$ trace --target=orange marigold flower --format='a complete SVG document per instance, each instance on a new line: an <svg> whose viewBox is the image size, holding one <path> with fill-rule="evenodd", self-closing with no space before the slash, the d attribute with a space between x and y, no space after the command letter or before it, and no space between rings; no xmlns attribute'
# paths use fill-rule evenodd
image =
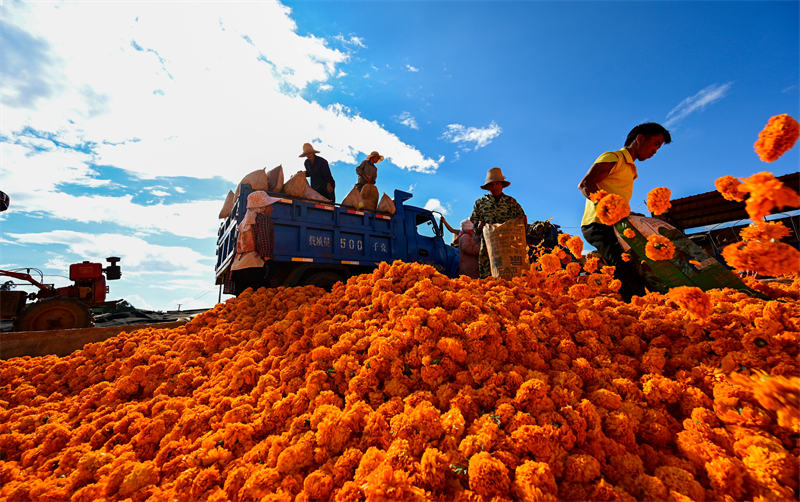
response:
<svg viewBox="0 0 800 502"><path fill-rule="evenodd" d="M631 239L635 237L637 235L636 234L633 229L629 228L627 228L623 231L623 235L627 238Z"/></svg>
<svg viewBox="0 0 800 502"><path fill-rule="evenodd" d="M571 237L571 235L563 233L559 233L558 236L557 241L560 246L564 246L565 247L567 246L567 242Z"/></svg>
<svg viewBox="0 0 800 502"><path fill-rule="evenodd" d="M790 235L791 231L781 222L770 222L758 221L744 228L740 232L740 237L746 241L768 241L779 240Z"/></svg>
<svg viewBox="0 0 800 502"><path fill-rule="evenodd" d="M507 467L498 459L492 457L490 453L486 452L479 452L471 457L469 461L468 472L470 489L480 495L488 498L497 495L501 496L507 493L510 487L510 481Z"/></svg>
<svg viewBox="0 0 800 502"><path fill-rule="evenodd" d="M769 162L773 162L794 146L800 134L800 126L794 118L787 114L782 114L771 117L765 127L760 133L758 138L754 145L754 149L762 161Z"/></svg>
<svg viewBox="0 0 800 502"><path fill-rule="evenodd" d="M732 176L729 175L718 178L715 182L715 186L717 190L726 200L733 201L744 201L744 193L738 189L743 184L739 180Z"/></svg>
<svg viewBox="0 0 800 502"><path fill-rule="evenodd" d="M598 191L590 195L590 197L589 197L592 202L597 203L609 193L603 190L598 190Z"/></svg>
<svg viewBox="0 0 800 502"><path fill-rule="evenodd" d="M542 271L546 274L551 274L561 269L561 262L558 257L552 254L546 254L541 256L538 261L541 267Z"/></svg>
<svg viewBox="0 0 800 502"><path fill-rule="evenodd" d="M667 297L681 307L689 312L694 318L705 319L711 314L713 307L711 300L707 294L697 287L682 286L673 288L668 292Z"/></svg>
<svg viewBox="0 0 800 502"><path fill-rule="evenodd" d="M599 257L595 256L590 256L592 257L587 258L583 268L588 273L594 273L597 269L599 265Z"/></svg>
<svg viewBox="0 0 800 502"><path fill-rule="evenodd" d="M793 208L800 207L800 195L794 190L786 186L769 172L761 172L743 180L743 184L739 187L740 191L750 192L746 202L746 210L752 220L761 220L774 209L781 209L785 207Z"/></svg>
<svg viewBox="0 0 800 502"><path fill-rule="evenodd" d="M655 215L659 215L667 211L671 206L670 197L671 199L671 191L665 187L656 187L648 193L647 202L648 211L649 210Z"/></svg>
<svg viewBox="0 0 800 502"><path fill-rule="evenodd" d="M722 255L727 264L741 271L753 271L766 276L778 276L796 274L800 263L800 251L785 243L769 241L744 241L731 244L723 248Z"/></svg>
<svg viewBox="0 0 800 502"><path fill-rule="evenodd" d="M548 499L548 496L554 498L558 495L558 490L554 475L548 463L528 460L516 468L514 479L513 490L518 499L528 502L539 500L543 501Z"/></svg>
<svg viewBox="0 0 800 502"><path fill-rule="evenodd" d="M597 459L590 455L584 454L579 454L575 455L571 455L567 458L564 479L567 481L583 483L589 483L601 475L601 466Z"/></svg>
<svg viewBox="0 0 800 502"><path fill-rule="evenodd" d="M577 236L573 236L567 240L565 245L576 258L580 258L582 254L583 246L583 242L581 238Z"/></svg>
<svg viewBox="0 0 800 502"><path fill-rule="evenodd" d="M666 237L658 234L649 235L645 248L646 256L652 260L668 260L672 258L674 254L675 248L674 244Z"/></svg>
<svg viewBox="0 0 800 502"><path fill-rule="evenodd" d="M332 477L328 474L319 470L315 470L306 477L303 484L304 491L306 492L311 500L327 500L332 490L334 485Z"/></svg>
<svg viewBox="0 0 800 502"><path fill-rule="evenodd" d="M624 262L628 262L632 259L631 258L630 254L626 253L622 253L621 257Z"/></svg>
<svg viewBox="0 0 800 502"><path fill-rule="evenodd" d="M630 208L627 201L617 194L607 194L597 202L596 209L597 215L600 222L606 225L613 225L630 214Z"/></svg>

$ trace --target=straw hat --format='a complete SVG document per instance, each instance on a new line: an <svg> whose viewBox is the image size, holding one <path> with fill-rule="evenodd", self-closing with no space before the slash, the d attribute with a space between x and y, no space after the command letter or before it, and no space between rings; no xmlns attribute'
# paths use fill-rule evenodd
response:
<svg viewBox="0 0 800 502"><path fill-rule="evenodd" d="M461 222L460 226L462 231L467 231L472 230L474 229L474 225L472 221L468 219L466 219Z"/></svg>
<svg viewBox="0 0 800 502"><path fill-rule="evenodd" d="M263 191L255 191L248 195L247 200L247 209L254 209L268 206L282 199L274 197L269 195Z"/></svg>
<svg viewBox="0 0 800 502"><path fill-rule="evenodd" d="M300 154L299 157L306 157L310 154L313 153L315 154L320 152L316 150L315 150L310 143L305 143L302 148L304 152Z"/></svg>
<svg viewBox="0 0 800 502"><path fill-rule="evenodd" d="M378 157L378 159L375 163L379 162L385 159L384 158L384 157L380 155L377 151L372 151L367 157L367 159L371 159L374 157Z"/></svg>
<svg viewBox="0 0 800 502"><path fill-rule="evenodd" d="M492 182L498 181L502 182L502 186L506 187L510 185L510 181L507 181L500 168L495 167L488 170L486 180L484 185L480 185L482 189L487 189L488 184Z"/></svg>

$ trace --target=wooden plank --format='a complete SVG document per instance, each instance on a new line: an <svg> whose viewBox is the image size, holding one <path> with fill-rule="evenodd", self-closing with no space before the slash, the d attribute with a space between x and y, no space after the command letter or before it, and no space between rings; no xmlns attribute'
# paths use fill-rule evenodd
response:
<svg viewBox="0 0 800 502"><path fill-rule="evenodd" d="M170 329L186 324L186 320L168 322L89 328L43 331L32 331L0 333L0 359L9 359L14 357L51 355L63 356L67 355L89 343L100 342L122 333L146 328L165 329Z"/></svg>

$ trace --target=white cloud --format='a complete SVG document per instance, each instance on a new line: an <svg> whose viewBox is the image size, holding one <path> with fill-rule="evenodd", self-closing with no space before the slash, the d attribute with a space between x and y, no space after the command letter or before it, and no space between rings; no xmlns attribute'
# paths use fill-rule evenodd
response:
<svg viewBox="0 0 800 502"><path fill-rule="evenodd" d="M702 111L705 107L725 97L728 91L732 87L732 82L721 84L713 84L708 86L692 96L686 98L682 101L669 112L666 117L665 127L671 127L684 118L694 112L698 110Z"/></svg>
<svg viewBox="0 0 800 502"><path fill-rule="evenodd" d="M424 208L425 209L433 211L437 211L446 216L450 210L449 206L442 203L439 199L435 198L431 198L425 203Z"/></svg>
<svg viewBox="0 0 800 502"><path fill-rule="evenodd" d="M329 84L321 84L318 86L318 90L321 91L329 91L333 89L333 86Z"/></svg>
<svg viewBox="0 0 800 502"><path fill-rule="evenodd" d="M502 129L496 122L492 121L486 128L471 127L466 127L460 124L449 124L441 137L453 143L461 143L464 149L469 150L469 144L474 144L473 151L486 146L502 133Z"/></svg>
<svg viewBox="0 0 800 502"><path fill-rule="evenodd" d="M348 38L341 34L336 35L332 38L344 44L364 48L368 47L364 44L364 39L360 37L352 35Z"/></svg>
<svg viewBox="0 0 800 502"><path fill-rule="evenodd" d="M28 217L118 224L143 237L157 232L196 238L215 237L223 194L196 194L197 200L175 204L137 205L130 195L75 195L70 186L122 188L117 182L102 178L93 165L114 166L142 179L177 177L204 178L223 177L235 185L243 175L261 167L283 164L287 177L303 167L296 150L312 137L330 162L354 163L360 154L379 148L398 168L433 173L440 164L374 122L337 103L326 107L302 97L300 90L330 88L329 79L346 75L339 67L349 56L328 46L323 38L299 35L289 9L276 2L230 4L74 3L12 3L0 8L0 19L38 45L38 53L12 54L35 66L38 90L34 92L24 78L0 78L0 105L3 109L0 133L0 186L12 196L12 207L1 219L25 212ZM354 46L364 42L357 37L349 38ZM152 191L155 196L168 195L164 190ZM268 120L264 117L283 117L287 120Z"/></svg>
<svg viewBox="0 0 800 502"><path fill-rule="evenodd" d="M67 252L86 260L104 263L107 256L119 256L124 277L154 274L167 274L174 276L213 277L213 258L206 257L190 248L179 246L168 246L153 244L143 239L121 234L96 234L62 230L33 233L9 233L8 236L27 247L53 245L65 246ZM59 257L50 262L57 268L62 268L67 262Z"/></svg>
<svg viewBox="0 0 800 502"><path fill-rule="evenodd" d="M418 124L415 118L414 118L409 111L405 111L396 117L396 119L399 123L408 127L417 131L419 128ZM436 162L441 163L441 160Z"/></svg>
<svg viewBox="0 0 800 502"><path fill-rule="evenodd" d="M373 121L367 120L337 104L326 107L303 98L299 91L326 85L331 78L344 73L337 67L347 61L346 53L328 47L324 38L299 35L290 9L276 2L249 2L229 4L81 3L15 3L4 6L0 17L42 43L44 54L39 60L43 91L35 100L10 99L27 90L18 79L0 79L0 100L5 100L0 134L15 141L27 127L48 133L61 143L74 146L95 145L84 157L98 165L112 165L141 178L185 176L199 178L222 176L235 184L246 173L265 165L284 164L288 174L302 168L295 150L310 137L318 137L327 148L329 162L354 162L358 155L376 148L393 152L392 163L406 170L434 172L438 164ZM263 117L305 117L301 120L267 120Z"/></svg>
<svg viewBox="0 0 800 502"><path fill-rule="evenodd" d="M406 64L406 68L409 72L413 72L415 73L420 71L419 68L412 66L413 65Z"/></svg>
<svg viewBox="0 0 800 502"><path fill-rule="evenodd" d="M12 206L6 214L17 213L45 213L51 218L89 223L112 223L150 233L161 232L196 238L205 238L216 235L218 215L223 199L221 194L218 199L170 204L143 205L134 203L131 195L116 196L100 195L73 195L64 191L63 184L68 183L92 187L109 182L90 177L97 174L88 165L90 158L88 154L58 147L38 153L31 153L22 145L0 143L0 156L3 160L0 170L0 178L5 191L12 196Z"/></svg>
<svg viewBox="0 0 800 502"><path fill-rule="evenodd" d="M160 197L165 197L170 195L170 193L163 190L152 190L150 193L155 196Z"/></svg>

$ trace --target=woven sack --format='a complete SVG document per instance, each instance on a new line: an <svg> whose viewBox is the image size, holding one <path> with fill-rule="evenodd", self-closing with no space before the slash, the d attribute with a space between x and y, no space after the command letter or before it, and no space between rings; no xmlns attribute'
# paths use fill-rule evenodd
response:
<svg viewBox="0 0 800 502"><path fill-rule="evenodd" d="M377 211L382 212L388 213L394 215L396 211L395 205L392 199L388 195L384 193L381 198L377 206Z"/></svg>
<svg viewBox="0 0 800 502"><path fill-rule="evenodd" d="M227 218L230 214L234 204L236 197L233 191L229 190L221 210L219 214L219 219Z"/></svg>
<svg viewBox="0 0 800 502"><path fill-rule="evenodd" d="M268 182L267 175L264 169L258 169L248 174L240 181L235 194L237 199L241 188L239 187L243 184L249 184L253 190L267 190L268 186Z"/></svg>
<svg viewBox="0 0 800 502"><path fill-rule="evenodd" d="M344 206L356 208L361 208L361 197L360 193L357 188L354 187L342 201L341 205Z"/></svg>
<svg viewBox="0 0 800 502"><path fill-rule="evenodd" d="M293 197L303 197L309 185L306 179L305 172L301 171L294 174L283 186L282 192Z"/></svg>
<svg viewBox="0 0 800 502"><path fill-rule="evenodd" d="M379 196L379 192L374 184L365 184L362 188L360 193L361 199L361 208L373 211L376 209L378 201Z"/></svg>
<svg viewBox="0 0 800 502"><path fill-rule="evenodd" d="M283 172L282 165L279 165L266 173L267 178L268 186L267 190L271 192L279 192L283 189L284 181L284 176Z"/></svg>
<svg viewBox="0 0 800 502"><path fill-rule="evenodd" d="M306 199L330 203L331 201L319 193L309 186L308 185L302 198Z"/></svg>
<svg viewBox="0 0 800 502"><path fill-rule="evenodd" d="M237 253L231 265L231 270L238 270L248 268L263 267L265 263L263 259L258 254L255 250L247 253Z"/></svg>
<svg viewBox="0 0 800 502"><path fill-rule="evenodd" d="M521 275L529 266L524 218L524 216L520 216L501 224L486 224L483 229L483 235L490 262L492 277L497 278L510 279Z"/></svg>

